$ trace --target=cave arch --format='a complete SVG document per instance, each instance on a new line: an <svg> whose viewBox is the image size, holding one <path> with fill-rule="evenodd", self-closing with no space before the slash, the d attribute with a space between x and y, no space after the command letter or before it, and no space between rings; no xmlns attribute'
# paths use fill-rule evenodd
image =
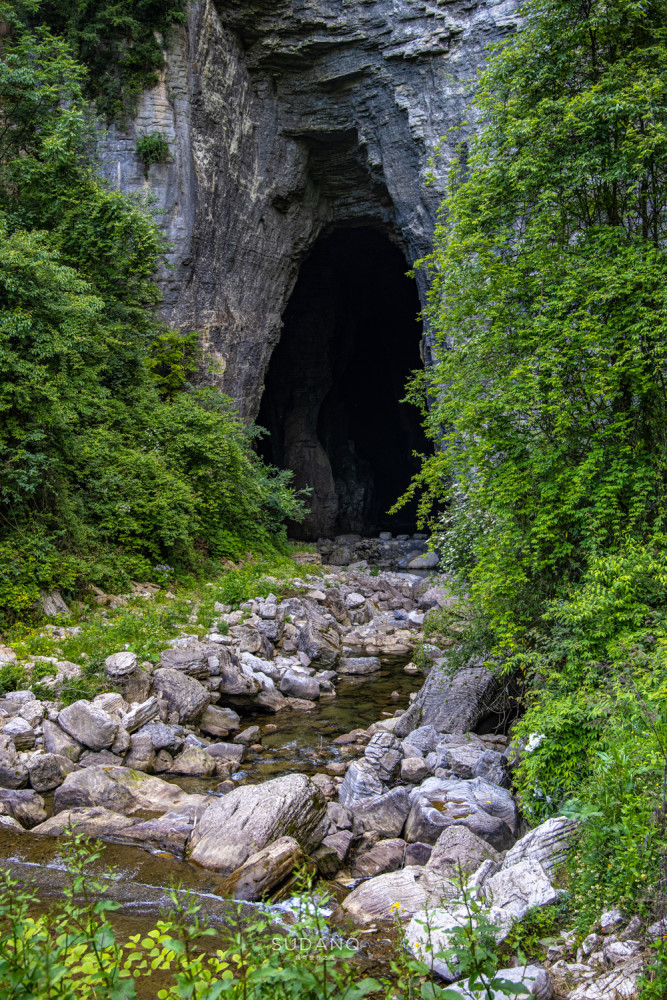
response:
<svg viewBox="0 0 667 1000"><path fill-rule="evenodd" d="M293 469L295 486L312 488L310 515L292 531L295 536L309 541L346 532L374 534L381 530L400 532L414 531L414 511L409 509L390 517L386 512L407 486L419 463L412 454L428 448L416 407L401 401L409 373L420 366L421 327L417 318L420 306L415 282L406 276L407 263L401 251L382 233L370 228L339 228L319 239L302 266L283 318L283 332L271 358L257 421L268 432L258 445L263 458L279 467Z"/></svg>

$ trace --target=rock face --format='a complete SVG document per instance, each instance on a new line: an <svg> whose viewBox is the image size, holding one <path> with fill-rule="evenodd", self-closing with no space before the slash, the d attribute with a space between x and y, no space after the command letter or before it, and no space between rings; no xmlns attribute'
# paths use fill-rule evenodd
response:
<svg viewBox="0 0 667 1000"><path fill-rule="evenodd" d="M445 3L399 0L335 4L321 0L295 4L288 0L232 0L223 4L200 0L190 5L187 25L173 32L166 54L167 66L157 86L141 96L135 120L123 132L112 126L100 148L101 169L110 182L128 191L146 190L143 168L135 150L137 135L158 129L170 144L170 160L150 166L148 181L173 249L162 280L167 316L177 328L202 330L204 353L203 376L234 397L245 417L256 417L270 357L281 333L281 320L300 268L323 231L366 225L401 248L406 267L429 251L436 210L445 191L449 163L456 157L456 144L470 136L475 122L449 132L467 120L469 99L487 46L515 28L518 0L451 0ZM325 393L319 386L313 404L294 408L282 429L285 465L301 465L298 488L304 475L317 485L312 535L329 534L339 508L356 502L334 478L328 453L317 436L317 415ZM432 150L444 135L435 184L425 185ZM343 458L356 466L356 484L361 480L361 464L349 449Z"/></svg>
<svg viewBox="0 0 667 1000"><path fill-rule="evenodd" d="M473 662L451 674L446 661L432 668L416 700L397 725L396 734L404 738L419 726L433 726L439 733L463 733L472 731L488 711L498 690L498 683L490 670L481 664Z"/></svg>
<svg viewBox="0 0 667 1000"><path fill-rule="evenodd" d="M230 875L244 864L250 857L282 837L293 837L307 854L318 845L325 831L323 822L326 814L326 802L319 788L304 775L294 774L274 779L259 785L241 786L210 805L194 828L188 847L190 859L204 867Z"/></svg>

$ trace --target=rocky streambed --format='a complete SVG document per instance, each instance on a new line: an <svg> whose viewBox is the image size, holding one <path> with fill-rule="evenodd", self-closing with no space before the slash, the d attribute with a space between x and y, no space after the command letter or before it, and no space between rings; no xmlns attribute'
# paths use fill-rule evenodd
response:
<svg viewBox="0 0 667 1000"><path fill-rule="evenodd" d="M365 563L293 581L293 595L252 600L237 610L218 605L216 623L204 639L184 634L165 648L155 669L124 649L109 654L104 663L111 691L67 706L36 699L30 690L11 692L0 699L0 857L23 880L37 876L42 897L58 891L62 873L56 839L71 828L109 842L122 873L117 892L128 915L159 909L174 875L206 899L210 918L224 916L225 898L281 900L292 891L293 873L306 862L326 881L340 903L339 915L369 932L400 918L412 952L426 956L423 917L428 909L431 939L444 945L449 931L466 919L461 901L462 881L486 906L499 943L525 914L559 899L557 875L575 828L571 820L558 816L528 832L510 790L512 756L505 733L491 731L500 683L485 666L473 663L451 676L442 650L427 648L432 664L426 677L411 662L427 611L447 600L447 593L420 574L371 571ZM557 990L574 1000L635 995L647 937L661 930L641 928L626 915L601 915L600 934L585 946L566 936L543 965L520 970L532 992L546 1000ZM456 976L442 961L430 959L436 972L449 981Z"/></svg>

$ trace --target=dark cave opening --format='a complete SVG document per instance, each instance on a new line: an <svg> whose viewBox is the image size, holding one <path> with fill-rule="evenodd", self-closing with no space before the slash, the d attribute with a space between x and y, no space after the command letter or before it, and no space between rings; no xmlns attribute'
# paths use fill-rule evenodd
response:
<svg viewBox="0 0 667 1000"><path fill-rule="evenodd" d="M415 531L415 509L409 507L390 517L387 512L408 485L419 464L412 454L428 449L417 408L401 401L410 372L421 366L420 349L421 328L417 318L420 305L414 281L407 277L405 256L387 238L372 229L344 228L320 239L303 265L283 318L283 333L270 361L257 423L269 432L257 445L264 459L279 467L293 469L296 487L312 487L310 515L290 533L306 540L348 532L371 535L383 530L399 533Z"/></svg>

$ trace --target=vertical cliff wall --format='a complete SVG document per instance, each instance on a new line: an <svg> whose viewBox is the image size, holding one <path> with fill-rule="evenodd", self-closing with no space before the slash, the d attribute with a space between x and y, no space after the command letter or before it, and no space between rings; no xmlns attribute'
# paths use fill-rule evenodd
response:
<svg viewBox="0 0 667 1000"><path fill-rule="evenodd" d="M447 164L475 123L465 124L477 73L484 63L486 47L516 27L517 0L200 0L191 5L187 27L173 35L166 49L166 68L159 86L143 95L135 121L123 133L112 127L101 151L102 169L112 182L127 190L146 190L153 197L173 249L163 280L166 318L179 329L201 329L205 348L204 378L233 396L245 417L254 418L258 413L271 356L280 337L285 311L302 266L319 239L343 228L371 229L402 251L407 266L428 252L437 208L445 190ZM157 129L166 135L173 151L170 163L151 165L147 180L135 151L136 135ZM442 153L432 171L431 157L443 136ZM303 447L319 448L315 437ZM330 467L324 478L335 479Z"/></svg>

